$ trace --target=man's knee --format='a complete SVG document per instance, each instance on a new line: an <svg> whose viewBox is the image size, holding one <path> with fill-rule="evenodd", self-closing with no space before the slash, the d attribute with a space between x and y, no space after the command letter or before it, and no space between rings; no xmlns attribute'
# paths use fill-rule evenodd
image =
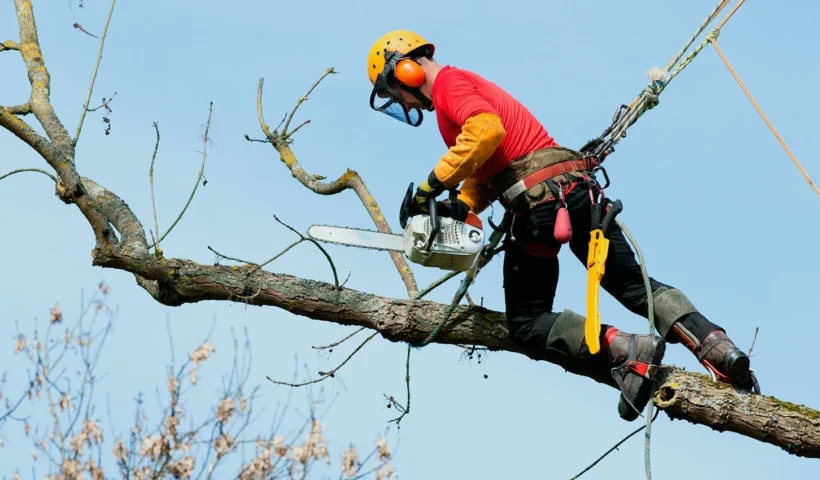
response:
<svg viewBox="0 0 820 480"><path fill-rule="evenodd" d="M561 312L546 312L508 317L508 327L510 332L511 340L524 348L530 356L549 361L567 368L581 361L589 353L584 347L584 317L570 310L565 310Z"/></svg>

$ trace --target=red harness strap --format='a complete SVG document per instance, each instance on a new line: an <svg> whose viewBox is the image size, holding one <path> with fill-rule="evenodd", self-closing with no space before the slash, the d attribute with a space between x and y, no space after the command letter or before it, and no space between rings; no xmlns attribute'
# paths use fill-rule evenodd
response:
<svg viewBox="0 0 820 480"><path fill-rule="evenodd" d="M574 171L588 171L595 167L599 163L595 157L590 157L562 162L539 170L523 178L507 189L502 195L502 199L509 205L519 195L526 191L533 186L537 184L562 174Z"/></svg>

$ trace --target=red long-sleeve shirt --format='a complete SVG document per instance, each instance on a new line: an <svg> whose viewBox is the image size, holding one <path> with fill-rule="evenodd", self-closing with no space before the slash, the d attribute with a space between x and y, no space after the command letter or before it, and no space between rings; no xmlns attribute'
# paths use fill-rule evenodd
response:
<svg viewBox="0 0 820 480"><path fill-rule="evenodd" d="M451 66L444 66L439 72L432 87L432 99L435 109L439 128L445 144L449 149L458 143L459 136L464 134L462 128L470 117L483 113L495 114L500 118L505 134L501 142L487 159L479 159L482 163L469 178L468 187L484 186L497 173L514 160L533 151L558 145L539 121L527 108L499 86L473 72ZM444 165L440 162L437 168L444 171L451 165ZM472 161L469 156L462 161Z"/></svg>

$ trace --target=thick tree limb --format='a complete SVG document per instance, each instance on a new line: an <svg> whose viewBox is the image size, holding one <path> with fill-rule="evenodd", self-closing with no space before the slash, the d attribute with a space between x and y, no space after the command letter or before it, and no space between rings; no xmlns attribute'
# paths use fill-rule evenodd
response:
<svg viewBox="0 0 820 480"><path fill-rule="evenodd" d="M150 257L144 260L118 254L107 255L96 251L94 265L127 270L147 278L159 280L160 288L151 294L159 301L168 305L179 305L207 300L226 300L257 292L253 304L274 306L305 317L346 325L363 326L377 331L388 340L420 345L435 328L448 305L419 300L415 301L386 298L349 289L338 290L332 285L296 277L259 271L250 277L246 275L248 267L208 266L181 259L170 259L160 262ZM718 431L730 431L774 445L798 456L820 458L820 411L783 402L771 397L740 392L722 384L713 382L709 377L671 367L660 368L662 378L656 398L657 407L674 419L684 419L693 423L706 425ZM457 345L468 344L528 355L509 339L504 314L478 307L458 306L453 313L449 326L438 335L436 343Z"/></svg>
<svg viewBox="0 0 820 480"><path fill-rule="evenodd" d="M74 147L67 131L59 120L50 103L50 76L46 67L42 51L40 47L31 0L14 0L19 25L20 39L19 49L24 61L32 88L30 102L34 114L43 127L56 148L62 152L66 158L73 162Z"/></svg>
<svg viewBox="0 0 820 480"><path fill-rule="evenodd" d="M670 418L685 420L695 424L705 425L717 431L731 431L767 443L778 446L790 453L801 457L820 458L820 411L776 399L770 396L741 393L723 383L712 381L708 376L685 372L677 368L670 368L665 371L655 398L656 406L667 413Z"/></svg>

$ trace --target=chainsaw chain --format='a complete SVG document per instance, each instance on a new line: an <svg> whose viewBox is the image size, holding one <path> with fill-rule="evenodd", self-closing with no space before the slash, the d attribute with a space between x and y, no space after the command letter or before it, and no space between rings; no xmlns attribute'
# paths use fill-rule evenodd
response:
<svg viewBox="0 0 820 480"><path fill-rule="evenodd" d="M308 237L317 242L337 245L357 249L365 249L383 252L394 252L394 250L361 245L352 245L345 243L338 242L330 240L314 238L308 233ZM377 230L368 229L356 227L346 226L342 227L338 225L322 224L312 224L307 230L309 232L310 228L315 227L343 228L349 230L353 230L375 234L398 235L392 232L381 232Z"/></svg>

